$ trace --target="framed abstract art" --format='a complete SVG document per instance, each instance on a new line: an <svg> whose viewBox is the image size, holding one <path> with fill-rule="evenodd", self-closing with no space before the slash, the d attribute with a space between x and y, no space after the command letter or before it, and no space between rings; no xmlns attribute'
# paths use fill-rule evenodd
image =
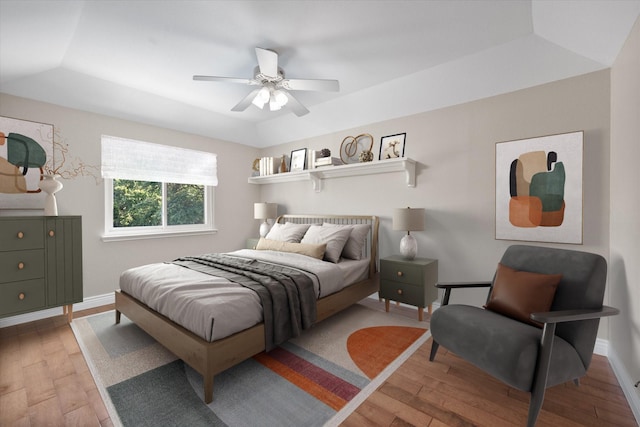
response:
<svg viewBox="0 0 640 427"><path fill-rule="evenodd" d="M574 132L496 143L495 213L495 239L582 244L583 214L583 131Z"/></svg>
<svg viewBox="0 0 640 427"><path fill-rule="evenodd" d="M50 167L54 165L54 132L53 125L5 117L0 117L0 209L43 209L45 196L38 185L47 164Z"/></svg>

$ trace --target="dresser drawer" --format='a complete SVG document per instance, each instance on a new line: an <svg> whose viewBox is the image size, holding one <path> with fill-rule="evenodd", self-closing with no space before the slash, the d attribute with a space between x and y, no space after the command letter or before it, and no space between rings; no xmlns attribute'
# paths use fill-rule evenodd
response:
<svg viewBox="0 0 640 427"><path fill-rule="evenodd" d="M45 283L43 279L30 280L0 284L0 317L3 317L44 308L45 306Z"/></svg>
<svg viewBox="0 0 640 427"><path fill-rule="evenodd" d="M35 249L31 250L25 250L9 252L0 252L0 283L20 281L44 277L45 268L44 263L44 249Z"/></svg>
<svg viewBox="0 0 640 427"><path fill-rule="evenodd" d="M419 265L412 265L412 264L389 261L383 259L381 261L381 278L384 280L391 280L397 282L409 284L423 284L423 268Z"/></svg>
<svg viewBox="0 0 640 427"><path fill-rule="evenodd" d="M0 220L0 251L5 251L44 248L44 221L41 219L18 219L14 220Z"/></svg>
<svg viewBox="0 0 640 427"><path fill-rule="evenodd" d="M425 288L422 286L413 285L394 281L381 280L380 284L379 297L386 299L390 299L395 301L412 305L418 307L426 307L426 301Z"/></svg>

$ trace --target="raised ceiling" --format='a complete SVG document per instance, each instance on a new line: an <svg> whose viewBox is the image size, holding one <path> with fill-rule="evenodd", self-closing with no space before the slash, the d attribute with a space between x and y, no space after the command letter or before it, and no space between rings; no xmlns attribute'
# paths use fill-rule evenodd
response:
<svg viewBox="0 0 640 427"><path fill-rule="evenodd" d="M0 92L111 116L258 147L264 147L421 112L521 89L610 67L640 13L640 0L534 1L505 0L439 1L265 1L59 1L0 0ZM281 66L290 78L323 78L340 80L340 93L296 92L296 96L311 112L298 118L286 108L276 113L250 106L245 112L230 112L231 108L252 89L247 86L191 80L194 74L251 78L256 62L254 47L271 48L279 53Z"/></svg>

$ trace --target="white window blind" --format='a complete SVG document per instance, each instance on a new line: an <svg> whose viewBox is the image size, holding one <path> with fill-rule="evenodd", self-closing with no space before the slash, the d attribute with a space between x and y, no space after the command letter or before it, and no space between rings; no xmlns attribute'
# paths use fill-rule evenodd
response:
<svg viewBox="0 0 640 427"><path fill-rule="evenodd" d="M217 155L212 153L116 137L103 135L101 140L102 146L102 160L101 169L103 178L199 185L212 186L217 186Z"/></svg>

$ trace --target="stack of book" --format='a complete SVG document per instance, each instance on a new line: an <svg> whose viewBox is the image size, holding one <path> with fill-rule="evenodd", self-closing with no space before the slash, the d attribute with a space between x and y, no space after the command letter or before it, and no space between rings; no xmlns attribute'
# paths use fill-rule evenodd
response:
<svg viewBox="0 0 640 427"><path fill-rule="evenodd" d="M321 151L312 150L310 151L309 168L311 169L319 167L326 166L341 165L342 161L338 158L328 156L326 157L321 157Z"/></svg>
<svg viewBox="0 0 640 427"><path fill-rule="evenodd" d="M330 166L337 165L341 165L342 161L338 158L334 157L323 157L319 158L315 158L315 167Z"/></svg>
<svg viewBox="0 0 640 427"><path fill-rule="evenodd" d="M259 164L259 168L260 176L272 175L278 173L279 168L282 160L281 157L261 157Z"/></svg>

